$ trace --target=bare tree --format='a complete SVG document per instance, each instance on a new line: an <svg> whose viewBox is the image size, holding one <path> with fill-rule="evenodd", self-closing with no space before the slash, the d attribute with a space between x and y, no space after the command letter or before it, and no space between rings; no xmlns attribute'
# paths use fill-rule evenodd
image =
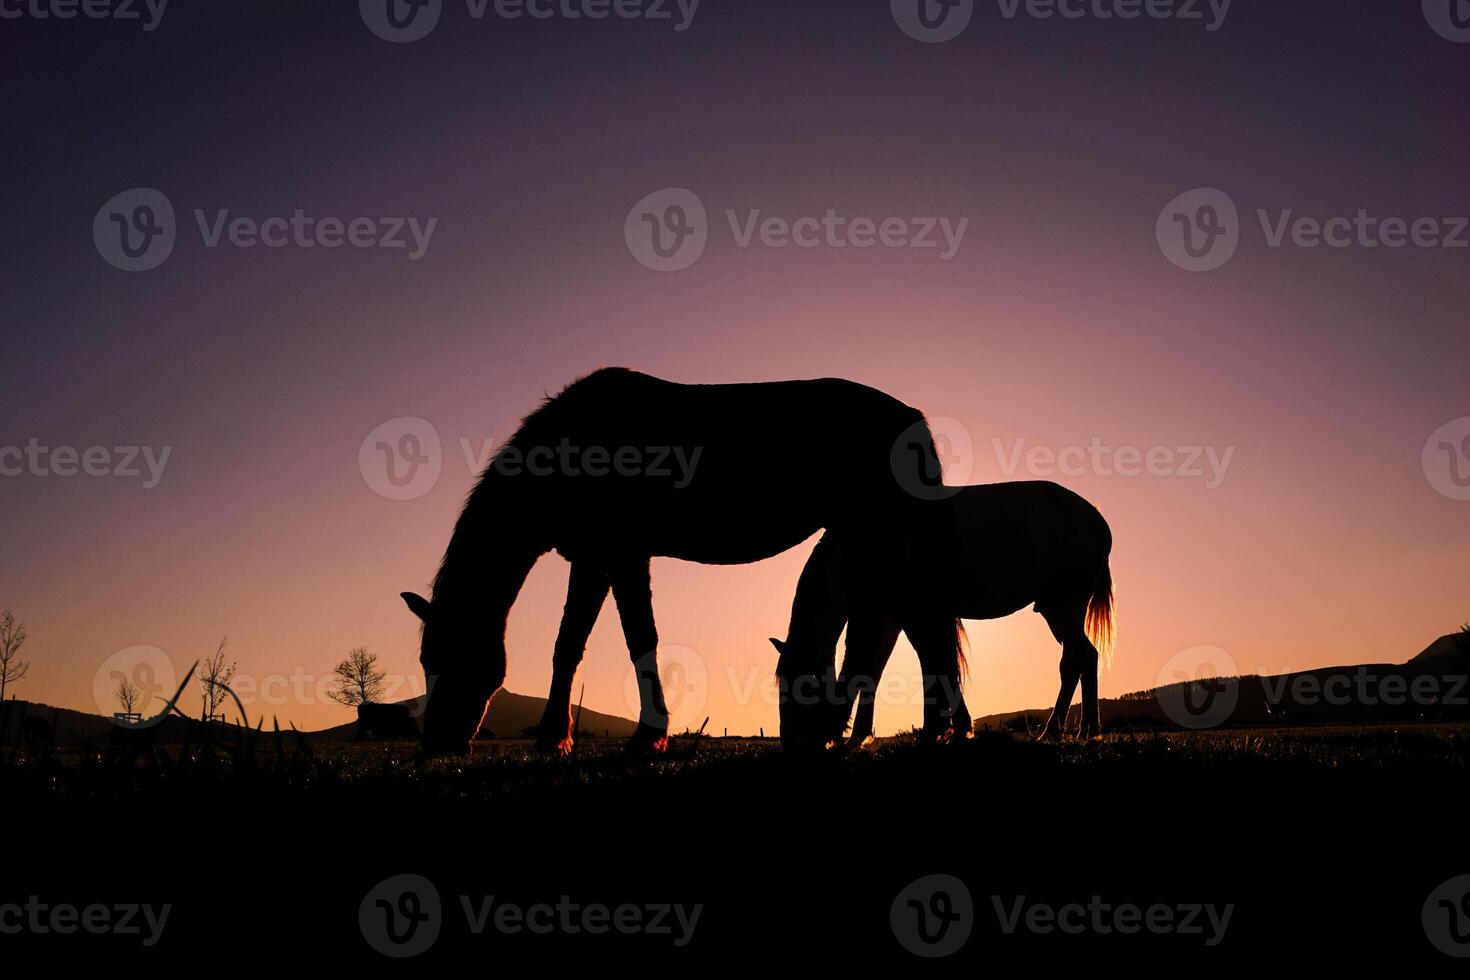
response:
<svg viewBox="0 0 1470 980"><path fill-rule="evenodd" d="M386 672L377 669L377 656L368 652L365 647L357 647L350 652L348 658L336 665L333 686L327 693L330 698L350 708L365 703L374 703L383 693Z"/></svg>
<svg viewBox="0 0 1470 980"><path fill-rule="evenodd" d="M226 687L232 679L237 665L235 661L226 661L224 653L228 638L223 638L219 644L215 654L202 660L199 673L204 721L215 720L227 696Z"/></svg>
<svg viewBox="0 0 1470 980"><path fill-rule="evenodd" d="M142 691L127 678L123 677L119 682L115 695L125 714L130 718L136 713L136 709L142 698Z"/></svg>
<svg viewBox="0 0 1470 980"><path fill-rule="evenodd" d="M0 616L0 704L4 703L6 689L10 684L25 678L30 663L17 660L17 656L28 635L23 625L8 608Z"/></svg>

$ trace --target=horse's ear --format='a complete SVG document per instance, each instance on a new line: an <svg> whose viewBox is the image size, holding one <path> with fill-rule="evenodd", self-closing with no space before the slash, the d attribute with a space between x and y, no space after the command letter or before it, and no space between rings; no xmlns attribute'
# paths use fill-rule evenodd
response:
<svg viewBox="0 0 1470 980"><path fill-rule="evenodd" d="M787 647L784 641L771 636L769 639L772 645L773 645L780 655L785 656L787 652Z"/></svg>
<svg viewBox="0 0 1470 980"><path fill-rule="evenodd" d="M414 593L408 592L399 593L410 610L422 621L427 622L429 617L430 609L429 601Z"/></svg>

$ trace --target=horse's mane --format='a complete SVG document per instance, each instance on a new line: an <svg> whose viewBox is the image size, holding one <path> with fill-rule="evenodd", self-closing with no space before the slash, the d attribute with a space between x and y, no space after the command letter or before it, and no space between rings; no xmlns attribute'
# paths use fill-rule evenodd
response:
<svg viewBox="0 0 1470 980"><path fill-rule="evenodd" d="M522 418L512 436L502 444L467 495L446 551L432 583L436 595L445 584L448 571L465 551L475 549L493 529L495 517L514 514L517 521L526 521L525 505L536 499L522 500L516 508L504 507L504 495L516 482L497 472L508 451L523 455L530 447L552 444L565 430L564 419L582 411L582 404L590 397L599 397L598 389L608 382L616 382L634 374L630 369L618 367L601 367L572 381L555 394L545 393L538 406Z"/></svg>

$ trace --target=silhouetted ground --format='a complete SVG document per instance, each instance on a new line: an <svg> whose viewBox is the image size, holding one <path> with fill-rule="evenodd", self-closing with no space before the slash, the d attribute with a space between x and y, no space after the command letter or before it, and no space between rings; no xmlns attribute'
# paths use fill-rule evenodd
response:
<svg viewBox="0 0 1470 980"><path fill-rule="evenodd" d="M629 759L616 741L591 740L567 761L538 756L526 742L486 742L470 762L415 763L412 743L309 743L291 736L159 749L130 758L115 744L14 756L0 771L6 826L24 843L8 860L0 902L35 893L57 900L172 902L174 920L151 954L186 962L216 929L242 944L300 945L324 962L379 959L363 939L357 912L369 888L390 875L414 873L433 881L444 903L443 932L418 963L476 954L504 967L553 952L560 962L618 954L754 970L803 960L820 967L922 964L893 937L889 907L909 881L941 871L964 880L975 903L974 933L954 959L978 967L1001 955L1093 963L1115 956L1137 969L1218 961L1362 965L1385 955L1397 963L1450 964L1425 940L1420 908L1436 884L1470 869L1463 829L1470 793L1470 726L1407 726L1115 736L1093 744L1040 745L998 732L942 749L893 738L867 750L800 760L769 741L677 738L661 759ZM471 935L460 896L520 902L703 903L692 942L676 949L667 936ZM1201 936L1005 933L994 902L1088 903L1095 894L1107 903L1230 903L1236 907L1222 942L1208 947ZM131 947L123 937L76 937L66 949L110 957Z"/></svg>

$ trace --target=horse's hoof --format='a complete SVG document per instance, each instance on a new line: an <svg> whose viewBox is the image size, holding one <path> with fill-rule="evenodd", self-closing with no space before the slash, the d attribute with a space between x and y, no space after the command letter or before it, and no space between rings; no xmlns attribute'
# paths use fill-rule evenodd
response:
<svg viewBox="0 0 1470 980"><path fill-rule="evenodd" d="M667 733L640 725L633 735L625 745L625 753L639 755L656 755L664 753L667 748Z"/></svg>
<svg viewBox="0 0 1470 980"><path fill-rule="evenodd" d="M860 735L854 734L846 740L846 747L850 750L858 750L866 748L874 743L875 739L872 734Z"/></svg>
<svg viewBox="0 0 1470 980"><path fill-rule="evenodd" d="M921 731L919 744L927 746L945 746L954 740L955 734L953 728L929 729Z"/></svg>
<svg viewBox="0 0 1470 980"><path fill-rule="evenodd" d="M1051 729L1047 729L1037 736L1036 742L1045 743L1056 743L1061 741L1062 737L1060 730Z"/></svg>
<svg viewBox="0 0 1470 980"><path fill-rule="evenodd" d="M574 740L569 736L558 738L554 736L542 736L535 741L535 750L539 753L565 758L572 754L574 746Z"/></svg>

